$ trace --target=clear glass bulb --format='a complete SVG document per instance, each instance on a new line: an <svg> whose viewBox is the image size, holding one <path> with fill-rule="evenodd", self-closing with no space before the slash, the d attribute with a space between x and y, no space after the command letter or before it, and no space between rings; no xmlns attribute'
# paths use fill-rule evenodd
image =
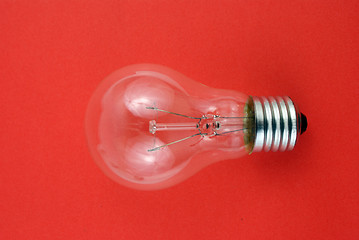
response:
<svg viewBox="0 0 359 240"><path fill-rule="evenodd" d="M268 132L273 132L270 136L272 145L279 141L277 149L284 150L294 147L289 143L293 137L296 142L300 126L297 108L294 111L296 126L291 126L287 123L288 133L286 146L282 143L285 138L282 132L274 140L277 129L269 129L264 126L268 117L265 99L260 100L235 91L214 89L198 83L175 71L162 66L150 64L141 64L126 67L113 73L104 80L96 90L89 103L86 116L86 131L90 150L96 162L108 176L120 184L133 188L145 190L154 190L171 186L186 179L207 165L221 160L238 158L253 151L270 150ZM262 108L263 121L263 130L261 124L258 107ZM288 122L291 120L289 107L287 113ZM280 101L274 100L278 105L280 110ZM274 117L269 119L275 125ZM263 137L258 137L262 129ZM286 99L282 101L288 105ZM281 121L286 122L284 117Z"/></svg>

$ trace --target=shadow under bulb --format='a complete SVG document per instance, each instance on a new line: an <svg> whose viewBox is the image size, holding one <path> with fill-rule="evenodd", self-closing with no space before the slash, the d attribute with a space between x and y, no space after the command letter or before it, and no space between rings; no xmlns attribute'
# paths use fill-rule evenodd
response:
<svg viewBox="0 0 359 240"><path fill-rule="evenodd" d="M307 120L289 97L259 97L249 96L239 92L230 90L213 89L196 82L177 72L163 66L148 64L140 64L126 67L114 72L101 83L93 95L89 103L86 115L86 132L89 147L93 157L102 170L111 178L117 182L128 187L144 190L154 190L169 187L186 179L209 164L226 159L235 159L247 154L260 151L281 151L292 150L298 140L298 136L306 130Z"/></svg>

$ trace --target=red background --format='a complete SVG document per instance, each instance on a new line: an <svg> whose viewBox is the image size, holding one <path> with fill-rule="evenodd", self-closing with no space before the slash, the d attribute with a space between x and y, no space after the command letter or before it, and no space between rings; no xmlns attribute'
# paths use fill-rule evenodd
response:
<svg viewBox="0 0 359 240"><path fill-rule="evenodd" d="M60 1L2 1L0 3L0 120L0 239L265 239L359 239L359 153L358 149L359 11L358 1L121 1ZM126 65L145 62L163 64L211 87L235 89L252 95L290 95L308 117L309 123L308 131L301 137L294 151L282 153L260 153L236 160L223 161L206 168L188 180L172 188L151 192L136 191L118 185L105 176L92 160L87 148L84 130L84 116L88 100L100 81L113 71Z"/></svg>

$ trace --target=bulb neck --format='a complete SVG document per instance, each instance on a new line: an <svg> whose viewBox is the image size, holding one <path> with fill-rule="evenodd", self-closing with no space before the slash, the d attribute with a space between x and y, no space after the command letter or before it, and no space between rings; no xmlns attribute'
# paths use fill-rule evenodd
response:
<svg viewBox="0 0 359 240"><path fill-rule="evenodd" d="M306 130L307 124L307 120L304 114L300 113L299 109L291 99L287 96L279 97L252 97L255 123L254 124L254 135L253 152L267 151L288 151L293 149L297 142L300 134L301 134Z"/></svg>

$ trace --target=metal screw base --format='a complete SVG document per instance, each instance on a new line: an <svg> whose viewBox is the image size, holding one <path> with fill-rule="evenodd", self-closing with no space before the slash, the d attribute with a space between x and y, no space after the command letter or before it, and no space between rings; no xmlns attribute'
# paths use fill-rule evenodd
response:
<svg viewBox="0 0 359 240"><path fill-rule="evenodd" d="M300 133L305 131L307 125L306 118L299 110L290 98L286 96L282 97L253 97L255 120L255 138L253 152L266 151L284 151L293 149L298 139ZM305 126L303 126L303 121L305 121Z"/></svg>

